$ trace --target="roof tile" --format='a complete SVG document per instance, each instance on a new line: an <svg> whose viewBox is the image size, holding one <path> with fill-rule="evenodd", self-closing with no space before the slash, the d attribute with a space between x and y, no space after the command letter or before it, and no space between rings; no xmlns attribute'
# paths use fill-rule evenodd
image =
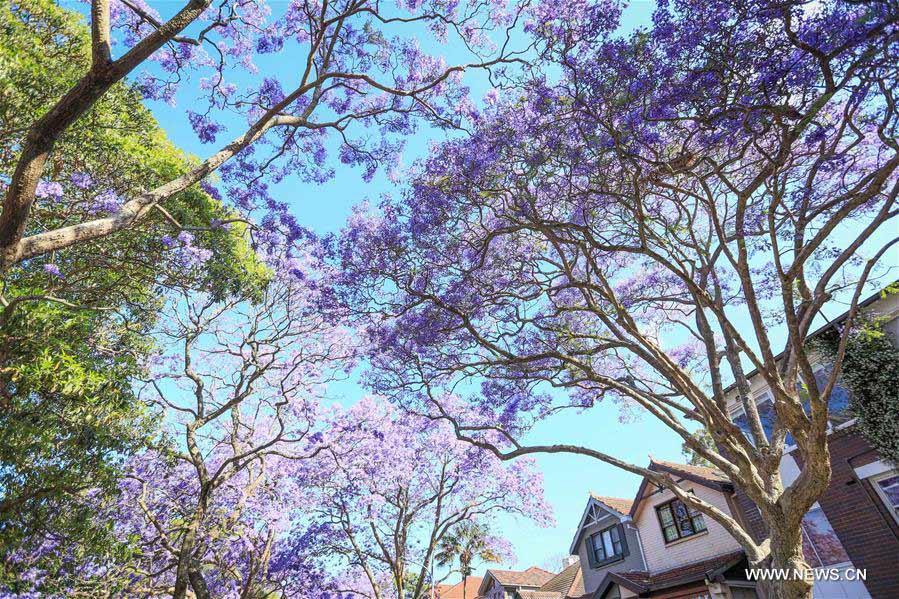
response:
<svg viewBox="0 0 899 599"><path fill-rule="evenodd" d="M591 491L590 496L622 514L628 514L632 506L633 501L630 499L602 496L596 494Z"/></svg>
<svg viewBox="0 0 899 599"><path fill-rule="evenodd" d="M539 567L533 566L523 571L505 570L497 570L491 569L487 571L503 586L522 586L539 588L556 575Z"/></svg>

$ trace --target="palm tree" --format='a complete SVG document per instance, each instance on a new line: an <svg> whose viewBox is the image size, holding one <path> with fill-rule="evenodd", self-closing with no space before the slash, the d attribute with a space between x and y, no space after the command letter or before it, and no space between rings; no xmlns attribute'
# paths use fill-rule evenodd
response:
<svg viewBox="0 0 899 599"><path fill-rule="evenodd" d="M477 560L485 562L499 562L500 558L490 544L489 532L485 527L473 522L464 522L442 538L435 559L438 565L443 566L451 565L457 558L460 566L459 570L463 578L463 599L467 599L467 578L473 573L473 563Z"/></svg>

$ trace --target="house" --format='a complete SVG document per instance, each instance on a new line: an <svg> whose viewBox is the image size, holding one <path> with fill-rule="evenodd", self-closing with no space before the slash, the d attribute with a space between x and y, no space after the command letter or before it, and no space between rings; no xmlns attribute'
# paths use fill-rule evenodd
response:
<svg viewBox="0 0 899 599"><path fill-rule="evenodd" d="M755 584L745 579L746 557L739 545L721 525L688 508L668 490L657 486L644 477L627 512L620 519L625 530L631 533L641 555L627 564L623 560L609 568L601 560L588 558L586 567L599 571L600 579L585 572L586 589L594 599L616 599L630 597L681 597L695 599L747 599L756 597ZM647 469L670 474L680 486L732 516L737 508L733 500L733 486L723 473L710 468L652 460Z"/></svg>
<svg viewBox="0 0 899 599"><path fill-rule="evenodd" d="M522 571L491 569L487 570L479 586L478 594L489 599L514 599L517 593L524 591L537 591L546 583L556 576L554 573L535 566Z"/></svg>
<svg viewBox="0 0 899 599"><path fill-rule="evenodd" d="M537 590L521 590L516 593L516 599L564 599L569 598L586 599L590 596L586 594L579 560L574 559L560 572L547 581Z"/></svg>
<svg viewBox="0 0 899 599"><path fill-rule="evenodd" d="M476 576L469 576L454 584L441 584L436 586L436 595L437 599L476 599L478 596L478 590L482 581L482 577Z"/></svg>
<svg viewBox="0 0 899 599"><path fill-rule="evenodd" d="M590 494L569 551L578 561L585 599L623 599L631 597L655 597L693 599L750 599L762 595L762 590L746 578L747 559L739 545L720 524L686 507L669 492L644 478L633 500ZM837 385L830 398L831 426L828 436L833 475L830 485L802 522L805 560L815 568L864 569L867 580L835 579L815 580L813 592L816 599L899 598L899 470L883 460L855 428L855 421L847 411L850 395L847 389ZM672 475L680 486L743 523L758 542L768 536L758 508L717 469L652 459L648 469ZM886 332L899 342L899 296L874 295L861 304L867 316L879 318ZM749 372L751 391L766 430L770 435L775 419L770 392L759 375ZM801 460L789 443L780 467L784 485L788 485L801 473ZM730 418L749 435L747 422L734 388L726 389ZM824 356L815 357L816 380L825 381L830 370ZM549 596L539 589L520 599L555 599L579 597L574 593ZM845 319L844 314L810 336L818 336Z"/></svg>
<svg viewBox="0 0 899 599"><path fill-rule="evenodd" d="M867 580L816 580L813 591L816 599L883 597L899 597L899 505L899 470L884 461L854 427L855 421L848 412L849 391L837 384L832 393L829 402L831 424L828 439L832 470L831 484L805 517L803 525L805 560L815 568L864 569ZM860 304L866 317L879 319L895 345L899 339L899 295L882 296L878 292ZM766 433L772 433L775 418L770 391L760 375L749 372L750 392L755 401ZM738 490L734 499L752 535L758 540L768 536L757 507ZM802 463L788 437L786 451L780 466L783 483L789 485L801 473ZM749 435L745 413L734 388L728 388L728 407L732 420ZM831 369L825 356L814 356L814 368L818 381L826 381ZM838 325L847 317L844 313L810 335L811 340Z"/></svg>
<svg viewBox="0 0 899 599"><path fill-rule="evenodd" d="M588 593L595 590L608 572L622 570L646 570L646 564L639 534L630 515L633 502L627 499L601 496L590 492L586 506L577 528L569 550L570 554L578 557L585 589Z"/></svg>

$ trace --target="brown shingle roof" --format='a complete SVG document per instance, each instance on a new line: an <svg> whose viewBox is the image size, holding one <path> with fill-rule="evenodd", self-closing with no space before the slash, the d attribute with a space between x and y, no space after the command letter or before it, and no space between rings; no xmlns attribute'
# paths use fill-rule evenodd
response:
<svg viewBox="0 0 899 599"><path fill-rule="evenodd" d="M698 562L693 563L652 574L644 571L621 571L608 574L608 578L638 593L664 589L705 579L709 574L717 570L737 564L744 556L742 550L721 555Z"/></svg>
<svg viewBox="0 0 899 599"><path fill-rule="evenodd" d="M726 474L715 468L670 462L658 460L653 460L653 462L668 469L699 477L711 481L722 483L729 483L730 481Z"/></svg>
<svg viewBox="0 0 899 599"><path fill-rule="evenodd" d="M561 592L524 590L517 592L521 599L564 599L564 595Z"/></svg>
<svg viewBox="0 0 899 599"><path fill-rule="evenodd" d="M538 588L555 576L555 574L538 567L533 566L523 571L503 570L497 570L491 569L487 571L503 586L516 586L533 587Z"/></svg>
<svg viewBox="0 0 899 599"><path fill-rule="evenodd" d="M436 590L439 599L463 599L463 581L453 584L444 584L438 585ZM468 599L475 599L478 595L478 590L483 578L479 576L469 576L464 582L466 582L464 596Z"/></svg>
<svg viewBox="0 0 899 599"><path fill-rule="evenodd" d="M590 491L590 496L624 515L628 514L632 506L633 501L630 499L602 496L596 494Z"/></svg>
<svg viewBox="0 0 899 599"><path fill-rule="evenodd" d="M550 579L540 587L539 591L559 593L563 597L577 597L585 593L581 569L579 560L567 567ZM542 599L535 597L534 599Z"/></svg>

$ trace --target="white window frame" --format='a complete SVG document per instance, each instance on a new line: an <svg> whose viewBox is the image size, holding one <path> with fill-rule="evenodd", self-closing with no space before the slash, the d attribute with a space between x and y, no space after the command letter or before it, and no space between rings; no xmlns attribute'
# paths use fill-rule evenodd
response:
<svg viewBox="0 0 899 599"><path fill-rule="evenodd" d="M758 392L753 395L753 400L758 408L759 403L767 398L772 404L773 410L773 394L769 386L765 386ZM850 426L856 422L857 418L853 418L845 422L835 425L828 419L826 435L829 435L834 432ZM745 411L737 395L735 403L736 407L729 412L732 423L738 416L745 415ZM823 363L812 363L812 371L816 374L818 370L828 367ZM785 454L793 452L798 447L794 444L785 444L784 449Z"/></svg>
<svg viewBox="0 0 899 599"><path fill-rule="evenodd" d="M899 507L894 507L882 488L877 483L878 481L892 477L899 476L899 471L895 470L892 470L872 476L868 479L882 503L887 510L891 514L895 521L899 524Z"/></svg>
<svg viewBox="0 0 899 599"><path fill-rule="evenodd" d="M801 526L801 535L803 540L807 539L810 547L817 558L820 565L815 570L826 570L832 568L837 568L841 569L853 567L850 556L849 561L840 562L827 565L824 565L824 560L821 559L820 554L817 547L811 539L804 526ZM815 502L805 515L807 515L815 510L820 510L828 525L833 530L836 537L848 558L848 553L842 541L836 533L829 521L826 514L823 510L818 502Z"/></svg>

